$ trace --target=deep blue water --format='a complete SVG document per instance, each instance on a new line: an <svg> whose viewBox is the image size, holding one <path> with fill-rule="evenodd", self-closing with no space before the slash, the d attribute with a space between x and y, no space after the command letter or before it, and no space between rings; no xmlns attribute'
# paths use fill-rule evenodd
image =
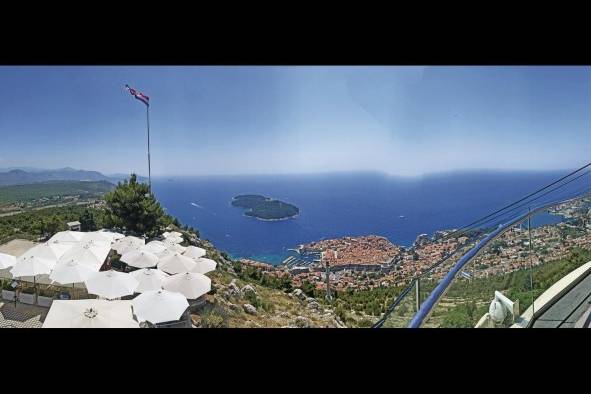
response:
<svg viewBox="0 0 591 394"><path fill-rule="evenodd" d="M490 172L457 172L412 178L393 177L377 173L361 173L310 175L210 177L181 177L154 179L153 189L167 211L182 222L198 229L202 238L209 239L218 248L227 252L234 257L246 257L274 263L282 261L289 253L286 249L295 247L299 244L326 238L374 234L384 236L394 243L405 246L411 245L419 233L431 234L437 230L461 227L497 209L562 176L566 172L530 172L526 173ZM300 208L300 215L296 218L283 221L267 222L243 216L243 209L230 206L230 201L235 195L252 193L264 195L292 203ZM561 218L543 213L532 221L534 225L557 222ZM545 200L567 194L561 191L547 196Z"/></svg>

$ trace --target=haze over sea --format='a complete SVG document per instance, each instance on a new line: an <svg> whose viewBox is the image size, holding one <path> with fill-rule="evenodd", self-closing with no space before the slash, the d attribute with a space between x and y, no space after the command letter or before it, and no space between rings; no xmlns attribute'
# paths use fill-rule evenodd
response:
<svg viewBox="0 0 591 394"><path fill-rule="evenodd" d="M287 249L296 247L300 244L322 239L373 234L387 237L393 243L409 247L420 233L432 234L438 230L459 228L565 175L568 171L526 172L486 171L467 171L436 174L418 177L398 177L369 172L304 175L230 176L157 178L153 180L153 190L168 212L186 224L199 230L202 238L210 240L219 249L227 252L233 257L244 257L277 264L290 254ZM231 198L240 194L260 194L294 204L301 209L298 218L275 222L263 221L243 216L243 210L230 205ZM533 220L534 225L556 222L561 219L544 213ZM568 193L560 189L543 200L564 196ZM569 190L580 189L579 185L569 185Z"/></svg>

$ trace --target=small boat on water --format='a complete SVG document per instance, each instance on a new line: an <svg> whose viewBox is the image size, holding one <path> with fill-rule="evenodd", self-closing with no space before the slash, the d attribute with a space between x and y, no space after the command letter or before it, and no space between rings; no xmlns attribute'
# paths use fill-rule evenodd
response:
<svg viewBox="0 0 591 394"><path fill-rule="evenodd" d="M405 218L405 216L404 215L400 215L399 218Z"/></svg>

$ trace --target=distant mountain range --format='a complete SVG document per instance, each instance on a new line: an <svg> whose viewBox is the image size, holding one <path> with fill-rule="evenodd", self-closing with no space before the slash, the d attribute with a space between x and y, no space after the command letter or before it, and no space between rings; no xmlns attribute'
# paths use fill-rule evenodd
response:
<svg viewBox="0 0 591 394"><path fill-rule="evenodd" d="M18 185L60 180L85 181L106 181L115 184L121 180L129 178L129 175L121 174L113 174L108 176L96 171L78 170L68 167L64 168L52 170L32 168L18 168L0 169L0 186ZM147 182L147 178L138 176L138 181Z"/></svg>

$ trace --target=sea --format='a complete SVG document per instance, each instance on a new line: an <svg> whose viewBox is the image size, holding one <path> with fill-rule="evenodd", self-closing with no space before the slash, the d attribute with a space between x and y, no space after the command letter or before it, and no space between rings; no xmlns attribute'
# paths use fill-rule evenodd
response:
<svg viewBox="0 0 591 394"><path fill-rule="evenodd" d="M298 175L216 176L153 178L153 191L168 213L176 217L183 223L199 230L201 238L210 240L219 250L224 251L234 258L249 258L277 265L291 254L290 250L303 243L347 236L380 235L403 247L410 247L420 233L431 235L438 230L459 228L565 175L567 171L527 172L485 171L464 171L435 174L417 177L399 177L375 172L365 172ZM281 221L263 221L243 215L243 209L230 205L232 198L240 194L260 194L296 205L301 211L297 217ZM574 182L567 187L550 193L536 203L565 197L584 184ZM543 213L531 220L533 226L556 223L564 219L559 216ZM528 207L522 207L511 214L523 213Z"/></svg>

